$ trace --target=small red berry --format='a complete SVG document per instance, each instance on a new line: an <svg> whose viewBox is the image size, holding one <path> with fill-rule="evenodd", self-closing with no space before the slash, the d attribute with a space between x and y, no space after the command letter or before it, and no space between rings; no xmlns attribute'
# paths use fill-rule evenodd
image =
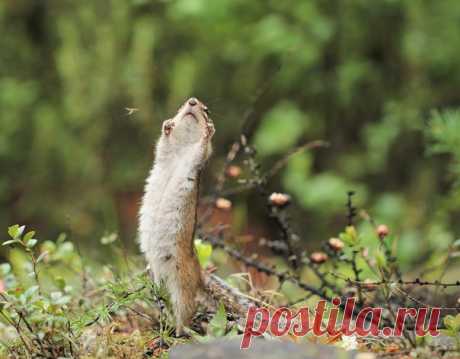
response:
<svg viewBox="0 0 460 359"><path fill-rule="evenodd" d="M335 251L339 252L344 249L344 245L343 241L338 238L330 238L328 242L329 246Z"/></svg>
<svg viewBox="0 0 460 359"><path fill-rule="evenodd" d="M226 171L227 176L231 178L236 178L240 176L242 171L240 167L235 165L232 165L228 167Z"/></svg>
<svg viewBox="0 0 460 359"><path fill-rule="evenodd" d="M216 207L219 209L226 210L230 210L232 206L232 202L230 200L223 198L218 198L215 203Z"/></svg>
<svg viewBox="0 0 460 359"><path fill-rule="evenodd" d="M382 239L386 237L389 233L389 229L387 225L383 224L382 224L377 227L377 232L378 236Z"/></svg>
<svg viewBox="0 0 460 359"><path fill-rule="evenodd" d="M269 202L273 205L278 207L282 207L286 205L290 202L291 199L289 195L283 193L279 193L275 192L271 194L269 198Z"/></svg>
<svg viewBox="0 0 460 359"><path fill-rule="evenodd" d="M319 264L323 263L328 260L328 257L326 253L322 252L313 252L310 256L310 260L314 263Z"/></svg>

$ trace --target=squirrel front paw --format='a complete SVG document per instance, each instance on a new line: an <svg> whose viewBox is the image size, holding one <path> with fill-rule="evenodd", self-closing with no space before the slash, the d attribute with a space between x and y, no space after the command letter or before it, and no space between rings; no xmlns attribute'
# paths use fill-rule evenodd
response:
<svg viewBox="0 0 460 359"><path fill-rule="evenodd" d="M172 130L174 127L174 123L172 119L169 119L163 122L162 131L166 136L169 136L172 131Z"/></svg>
<svg viewBox="0 0 460 359"><path fill-rule="evenodd" d="M205 139L211 139L215 132L215 128L212 122L208 122L206 123L205 134Z"/></svg>

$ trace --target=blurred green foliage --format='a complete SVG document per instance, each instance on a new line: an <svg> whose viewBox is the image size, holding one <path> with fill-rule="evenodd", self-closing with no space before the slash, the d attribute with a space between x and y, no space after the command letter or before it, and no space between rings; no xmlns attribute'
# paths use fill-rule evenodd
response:
<svg viewBox="0 0 460 359"><path fill-rule="evenodd" d="M287 191L295 196L293 215L308 246L339 232L345 223L346 190L357 190L357 205L382 222L387 223L398 239L399 254L406 264L430 258L433 249L444 250L460 231L460 192L458 184L460 153L460 115L455 109L460 103L460 32L460 4L457 0L415 1L254 0L147 0L57 1L9 0L0 2L0 206L0 229L12 223L27 223L51 237L62 231L89 243L107 231L120 231L124 238L134 238L137 203L145 177L153 159L152 149L162 121L173 114L184 99L194 94L210 106L216 126L215 151L204 190L210 192L211 180L222 166L224 155L238 134L243 115L262 86L269 81L270 89L254 110L261 123L253 139L266 168L291 148L314 138L330 141L330 148L296 155L272 182L273 191ZM239 218L246 225L264 222L258 205L250 201L252 218ZM244 194L231 199L240 206L248 199ZM140 109L129 116L126 107Z"/></svg>

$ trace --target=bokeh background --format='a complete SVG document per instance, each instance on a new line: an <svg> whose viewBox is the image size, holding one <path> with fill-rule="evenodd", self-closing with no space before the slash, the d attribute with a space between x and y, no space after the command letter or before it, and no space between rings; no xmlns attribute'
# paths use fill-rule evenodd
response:
<svg viewBox="0 0 460 359"><path fill-rule="evenodd" d="M378 222L387 224L398 239L398 256L405 267L427 262L435 252L444 251L459 236L460 194L458 185L460 150L460 70L460 3L456 0L429 1L367 0L340 1L336 0L100 0L2 0L0 10L0 229L17 222L35 228L41 238L52 239L64 231L84 247L92 249L104 234L118 232L127 247L135 251L136 214L145 179L153 159L153 149L162 121L173 115L185 99L193 95L209 105L217 130L214 140L215 153L206 171L203 192L211 194L228 149L240 132L244 116L262 87L270 87L252 109L258 124L253 141L265 169L293 148L307 141L321 139L329 142L331 147L297 154L270 183L270 190L292 194L293 204L289 209L303 245L311 248L342 230L346 222L346 191L356 190L355 205L368 211ZM230 220L240 233L270 233L270 224L264 212L264 200L248 192L228 197L234 203Z"/></svg>

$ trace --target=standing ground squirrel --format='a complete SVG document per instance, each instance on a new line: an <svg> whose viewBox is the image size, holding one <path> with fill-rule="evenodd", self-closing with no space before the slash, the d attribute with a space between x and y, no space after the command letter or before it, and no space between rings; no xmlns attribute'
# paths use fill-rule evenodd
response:
<svg viewBox="0 0 460 359"><path fill-rule="evenodd" d="M182 332L183 326L188 325L196 310L196 299L204 287L200 266L195 252L193 243L196 221L200 174L212 151L211 140L215 131L207 107L195 98L189 98L178 111L174 118L164 121L161 136L157 144L154 165L147 179L139 217L139 227L140 245L148 263L153 280L158 283L164 281L169 292L174 309L178 335Z"/></svg>

